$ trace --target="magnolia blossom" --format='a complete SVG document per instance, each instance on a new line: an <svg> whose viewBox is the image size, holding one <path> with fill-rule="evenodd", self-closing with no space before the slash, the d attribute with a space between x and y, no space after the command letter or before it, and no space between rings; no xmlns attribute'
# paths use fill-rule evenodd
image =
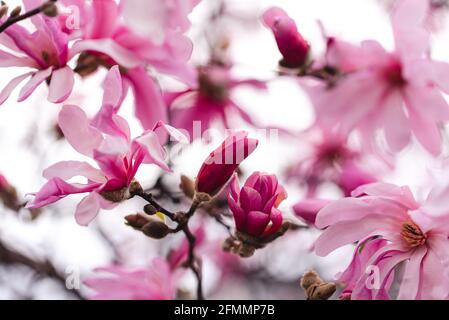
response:
<svg viewBox="0 0 449 320"><path fill-rule="evenodd" d="M305 199L297 203L293 206L294 214L303 220L307 223L311 225L315 224L316 217L319 211L331 202L331 200L308 198L310 199Z"/></svg>
<svg viewBox="0 0 449 320"><path fill-rule="evenodd" d="M133 26L140 23L140 15L153 14L158 15L169 7L178 12L179 14L169 11L169 15L174 14L172 20L180 17L177 7L172 7L171 1L148 1L132 0L122 1L120 5L113 0L93 0L91 6L84 5L80 11L84 14L83 18L81 38L83 39L78 47L83 48L86 55L79 60L78 70L80 74L89 73L99 65L104 65L108 66L118 64L124 68L122 75L133 91L135 100L136 115L145 129L151 129L159 121L167 121L167 109L163 99L161 91L156 81L148 72L146 67L150 66L160 72L171 75L188 84L193 83L195 72L188 64L192 51L192 43L188 37L184 35L186 28L181 29L164 26L166 34L162 42L158 40L156 31L149 35L143 35L134 31ZM116 56L111 53L119 52L131 60L134 64L130 66L122 63L122 59L117 61ZM154 19L149 19L143 25L153 24ZM183 19L187 20L187 12L182 11L185 15ZM74 5L79 5L77 0L72 0ZM123 15L127 23L123 24ZM67 0L66 5L71 2Z"/></svg>
<svg viewBox="0 0 449 320"><path fill-rule="evenodd" d="M275 175L270 175L259 172L254 172L246 181L243 187L240 189L237 178L234 177L230 185L230 193L228 197L228 201L229 207L233 214L237 230L244 234L256 237L264 237L269 236L278 231L282 224L282 213L278 208L280 203L287 198L287 194L285 190L279 183Z"/></svg>
<svg viewBox="0 0 449 320"><path fill-rule="evenodd" d="M347 137L337 131L332 131L320 126L315 126L306 132L302 137L308 144L309 150L304 149L299 161L288 168L287 175L290 179L294 179L306 187L307 196L312 198L316 196L318 189L323 183L332 182L347 196L358 186L376 181L376 175L365 168L375 165L380 168L385 167L385 164L378 161L375 163L369 163L369 157L363 155L363 153L349 145Z"/></svg>
<svg viewBox="0 0 449 320"><path fill-rule="evenodd" d="M264 25L272 30L279 49L283 57L281 64L286 67L298 68L304 66L307 60L310 48L309 44L304 40L302 36L298 31L295 21L289 17L285 11L278 7L272 7L265 11L262 18Z"/></svg>
<svg viewBox="0 0 449 320"><path fill-rule="evenodd" d="M119 266L114 266L98 268L94 271L99 274L105 274L106 276L97 276L86 279L83 283L95 292L89 299L112 300L170 300L176 298L177 288L177 282L182 274L182 270L173 270L167 262L161 258L155 258L149 267L145 268L130 269Z"/></svg>
<svg viewBox="0 0 449 320"><path fill-rule="evenodd" d="M98 164L99 170L86 162L72 161L65 161L54 164L44 171L43 176L49 181L35 195L34 199L27 204L27 208L39 208L59 200L70 194L83 193L90 193L78 204L75 214L76 221L81 225L87 225L97 214L100 209L111 209L119 202L130 196L130 191L136 172L141 164L155 164L165 170L170 170L164 160L166 155L157 132L166 131L179 140L186 139L183 135L175 129L160 122L153 130L146 131L140 136L131 140L129 127L125 119L115 114L123 98L123 91L121 79L118 67L113 67L109 73L104 84L105 92L101 109L94 119L89 120L83 110L76 106L64 106L59 115L58 122L59 126L67 140L75 150L93 159ZM78 175L87 178L87 184L71 183L66 181Z"/></svg>
<svg viewBox="0 0 449 320"><path fill-rule="evenodd" d="M56 19L40 15L30 18L36 30L32 32L18 24L14 24L5 30L0 37L0 43L10 51L0 51L0 67L22 67L33 70L12 79L3 89L0 93L0 104L6 101L16 87L29 78L20 90L18 100L20 102L28 98L41 83L47 80L49 88L48 100L54 103L60 103L67 99L72 91L74 83L74 73L67 63L76 55L84 50L95 49L112 57L119 63L127 68L136 66L137 62L124 52L119 50L109 43L100 48L90 43L83 41L78 41L69 47L69 37L63 30L61 23ZM42 5L45 1L37 0L24 0L25 9L30 10Z"/></svg>
<svg viewBox="0 0 449 320"><path fill-rule="evenodd" d="M238 115L243 120L249 124L256 125L250 115L245 111L233 100L232 95L233 90L244 85L257 89L266 89L265 82L253 79L237 80L232 77L230 68L226 66L216 65L209 65L198 69L197 83L188 89L180 92L165 93L165 100L170 109L171 121L174 126L188 131L192 139L196 131L194 126L195 122L200 125L201 130L198 134L203 133L206 129L211 127L214 120L220 120L225 128L230 128L229 117L232 114Z"/></svg>
<svg viewBox="0 0 449 320"><path fill-rule="evenodd" d="M375 148L374 139L378 128L382 132L390 149L395 152L399 151L409 144L412 133L423 147L434 155L439 155L441 148L441 140L438 124L449 120L449 107L441 92L449 93L449 85L448 76L449 64L432 60L430 56L429 35L424 26L428 10L428 1L416 0L399 0L391 18L395 47L394 51L388 53L377 41L371 40L365 41L357 46L332 38L328 39L328 50L325 58L327 65L339 71L341 76L335 85L330 87L322 82L311 86L306 85L316 108L318 122L327 127L337 126L344 132L358 131L368 150Z"/></svg>
<svg viewBox="0 0 449 320"><path fill-rule="evenodd" d="M248 157L256 148L259 140L248 138L248 133L244 131L240 131L232 134L224 140L222 144L209 155L203 163L197 175L195 182L195 190L198 192L205 193L211 196L213 196L220 192L230 179L242 161Z"/></svg>
<svg viewBox="0 0 449 320"><path fill-rule="evenodd" d="M344 245L359 242L369 246L367 252L363 253L364 245L357 249L364 255L357 258L364 260L362 264L370 268L354 274L355 266L350 266L342 281L350 283L351 299L383 299L391 282L390 277L403 261L405 267L398 295L398 299L446 299L449 293L449 227L434 216L447 216L448 210L446 193L433 191L422 205L416 201L408 187L401 187L384 183L375 183L362 186L354 190L351 197L335 201L323 208L316 217L316 226L325 229L314 245L317 255L324 256ZM373 239L382 239L386 241L385 246L369 244ZM348 274L353 273L356 279Z"/></svg>

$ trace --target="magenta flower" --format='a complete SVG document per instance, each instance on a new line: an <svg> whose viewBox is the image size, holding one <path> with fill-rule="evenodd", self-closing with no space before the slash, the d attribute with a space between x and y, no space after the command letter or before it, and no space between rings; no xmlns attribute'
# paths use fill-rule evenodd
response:
<svg viewBox="0 0 449 320"><path fill-rule="evenodd" d="M83 283L96 292L89 299L102 300L170 300L176 298L177 288L177 282L182 274L182 270L172 270L166 261L160 258L154 258L152 264L147 268L141 268L132 270L119 266L113 266L101 268L97 268L95 272L107 274L107 276L97 276L86 279Z"/></svg>
<svg viewBox="0 0 449 320"><path fill-rule="evenodd" d="M286 67L297 68L303 67L307 61L310 48L309 44L304 39L300 33L298 32L296 24L294 20L290 18L284 10L278 7L272 7L264 12L262 19L265 26L271 29L273 33L279 49L283 57L281 64Z"/></svg>
<svg viewBox="0 0 449 320"><path fill-rule="evenodd" d="M201 127L200 134L212 126L212 121L219 119L225 128L230 128L229 118L232 114L236 115L249 124L255 125L250 115L234 102L232 95L233 90L245 85L258 89L266 89L265 82L253 79L239 80L233 79L229 67L214 65L210 65L198 69L197 84L186 90L179 92L168 93L165 95L167 104L170 108L171 122L173 126L187 130L193 140L194 125L196 121Z"/></svg>
<svg viewBox="0 0 449 320"><path fill-rule="evenodd" d="M58 123L65 137L75 150L95 160L98 165L99 169L93 167L86 162L72 161L65 161L55 164L44 171L43 176L49 181L35 195L34 199L26 206L30 208L39 208L59 200L70 194L89 193L78 205L75 214L76 221L81 225L87 225L98 213L100 209L111 209L119 202L130 196L130 188L140 164L155 164L165 170L170 170L164 159L166 155L158 135L162 131L171 135L176 139L186 142L186 138L174 128L160 123L152 130L146 131L140 136L131 140L129 127L125 119L115 113L123 98L123 91L121 79L118 67L113 67L108 74L104 85L105 91L102 108L93 120L89 120L84 112L78 106L64 106L59 115ZM87 178L87 184L71 183L66 181L78 175Z"/></svg>
<svg viewBox="0 0 449 320"><path fill-rule="evenodd" d="M376 41L363 41L360 46L355 46L330 38L326 58L329 65L339 70L343 75L335 85L330 87L323 83L309 89L317 114L318 122L326 126L337 126L344 132L357 131L367 146L374 145L374 139L377 129L383 133L390 149L395 152L399 151L409 144L412 133L423 147L434 155L439 155L441 148L441 140L438 124L449 120L449 107L441 92L449 92L448 72L449 64L432 60L429 55L429 34L424 27L428 9L428 1L416 0L400 0L392 15L392 26L395 42L395 50L389 53Z"/></svg>
<svg viewBox="0 0 449 320"><path fill-rule="evenodd" d="M230 179L242 161L248 157L256 148L258 144L258 140L247 137L249 133L242 131L232 134L224 140L222 144L209 155L202 165L197 175L195 182L195 190L198 192L205 193L211 196L213 196L219 193Z"/></svg>
<svg viewBox="0 0 449 320"><path fill-rule="evenodd" d="M270 175L258 172L254 172L246 181L243 187L240 189L237 178L234 177L230 186L230 193L228 197L228 201L229 207L233 214L237 230L245 234L256 237L264 237L272 235L280 229L283 220L281 211L278 208L280 203L287 198L287 194L283 187L279 185L275 175Z"/></svg>
<svg viewBox="0 0 449 320"><path fill-rule="evenodd" d="M72 91L74 83L74 72L67 64L72 58L83 50L96 49L100 52L107 53L123 66L132 67L137 65L130 55L119 50L111 45L105 45L101 49L89 42L78 41L69 47L69 36L65 33L58 19L50 18L43 15L36 15L31 20L36 30L30 33L25 27L15 24L4 31L5 39L1 42L9 51L0 51L1 67L22 67L34 69L11 80L0 93L0 104L4 103L16 87L28 78L28 82L21 88L18 99L19 102L26 100L38 86L46 80L49 85L48 101L55 103L60 103L67 99ZM42 5L43 1L39 0L24 0L25 9L30 10Z"/></svg>
<svg viewBox="0 0 449 320"><path fill-rule="evenodd" d="M406 264L398 295L398 299L444 299L448 297L449 291L449 245L447 224L443 224L435 216L445 212L445 217L449 213L447 205L447 191L441 193L436 190L432 191L427 200L421 205L415 200L408 187L398 187L394 185L383 183L375 183L362 186L352 192L352 197L335 201L323 208L318 214L316 220L316 226L325 230L315 243L316 253L321 256L325 256L341 246L359 241L361 243L373 237L387 241L386 245L379 247L364 258L371 273L362 270L359 279L351 279L351 299L380 299L385 297L385 291L389 286L391 274L402 262Z"/></svg>

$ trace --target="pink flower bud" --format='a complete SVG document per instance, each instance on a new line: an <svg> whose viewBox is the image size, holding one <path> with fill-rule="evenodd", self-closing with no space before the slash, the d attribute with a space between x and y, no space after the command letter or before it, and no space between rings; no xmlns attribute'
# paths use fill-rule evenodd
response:
<svg viewBox="0 0 449 320"><path fill-rule="evenodd" d="M248 235L256 237L262 237L271 235L280 229L283 220L281 211L277 209L278 205L288 196L283 187L279 185L276 176L258 172L254 172L247 180L244 185L240 190L236 176L231 183L228 199L229 207L233 214L237 230Z"/></svg>
<svg viewBox="0 0 449 320"><path fill-rule="evenodd" d="M292 207L296 216L302 219L309 224L314 225L317 213L325 206L331 202L330 200L316 199L306 199L299 202Z"/></svg>
<svg viewBox="0 0 449 320"><path fill-rule="evenodd" d="M243 131L240 131L229 136L217 149L212 152L204 162L198 173L195 183L195 191L207 194L214 197L225 185L229 180L241 162L245 159L254 151L258 144L258 140L249 138L247 137L248 133Z"/></svg>
<svg viewBox="0 0 449 320"><path fill-rule="evenodd" d="M262 18L264 25L272 30L280 52L283 56L283 65L294 68L301 67L306 63L310 47L308 43L304 39L297 29L296 23L289 17L285 11L277 7L272 7L264 12Z"/></svg>

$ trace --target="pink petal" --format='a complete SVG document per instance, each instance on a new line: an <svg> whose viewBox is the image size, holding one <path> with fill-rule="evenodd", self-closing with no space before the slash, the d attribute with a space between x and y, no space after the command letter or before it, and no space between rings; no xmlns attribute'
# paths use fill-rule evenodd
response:
<svg viewBox="0 0 449 320"><path fill-rule="evenodd" d="M396 92L391 92L388 96L384 102L383 109L384 107L384 113L382 117L384 120L385 137L387 141L388 145L393 152L398 152L405 148L409 144L411 136L410 127L405 112L403 108L403 104L402 97Z"/></svg>
<svg viewBox="0 0 449 320"><path fill-rule="evenodd" d="M92 192L87 196L82 199L79 203L76 208L75 215L75 219L78 224L82 226L87 226L97 215L100 209L100 203L98 197L101 197L96 192Z"/></svg>
<svg viewBox="0 0 449 320"><path fill-rule="evenodd" d="M264 233L264 236L269 236L277 232L282 225L283 218L282 213L281 211L275 208L273 208L271 213L270 216L270 221L271 223L268 228Z"/></svg>
<svg viewBox="0 0 449 320"><path fill-rule="evenodd" d="M76 176L82 176L99 183L105 182L105 178L101 171L93 167L86 162L72 161L63 161L55 164L49 167L43 171L43 177L49 180L53 178L60 178L66 180Z"/></svg>
<svg viewBox="0 0 449 320"><path fill-rule="evenodd" d="M236 202L236 200L230 196L228 198L228 202L229 208L233 214L237 230L241 231L245 231L246 221L246 215L242 208L240 208Z"/></svg>
<svg viewBox="0 0 449 320"><path fill-rule="evenodd" d="M83 110L76 106L64 106L59 114L58 121L59 126L68 142L71 144L73 148L82 154L92 157L94 149L98 147L103 140L101 133L95 128L91 126L88 118Z"/></svg>
<svg viewBox="0 0 449 320"><path fill-rule="evenodd" d="M104 92L103 97L103 105L110 105L116 107L120 105L124 97L123 90L122 78L119 69L118 65L114 65L109 71L103 84L103 88Z"/></svg>
<svg viewBox="0 0 449 320"><path fill-rule="evenodd" d="M141 62L134 53L124 48L111 39L97 39L93 40L80 40L74 43L70 51L70 58L73 58L75 55L84 51L92 51L102 53L107 55L113 59L116 63L126 68L134 68L140 65Z"/></svg>
<svg viewBox="0 0 449 320"><path fill-rule="evenodd" d="M249 234L249 235L258 236L262 235L270 221L270 216L262 212L258 211L252 211L250 212L249 212L246 219L246 223L245 232Z"/></svg>
<svg viewBox="0 0 449 320"><path fill-rule="evenodd" d="M21 102L28 98L37 87L49 77L52 73L53 66L48 68L44 70L38 71L32 76L32 77L24 86L21 90L19 94L18 102Z"/></svg>
<svg viewBox="0 0 449 320"><path fill-rule="evenodd" d="M113 0L93 0L92 3L93 16L92 18L90 34L90 38L94 39L99 38L109 38L112 34L115 29L117 24L119 20L118 11L118 7L117 3Z"/></svg>
<svg viewBox="0 0 449 320"><path fill-rule="evenodd" d="M316 199L306 199L301 201L293 206L294 214L298 217L304 219L308 223L315 224L316 217L319 211L331 202L330 200Z"/></svg>
<svg viewBox="0 0 449 320"><path fill-rule="evenodd" d="M139 119L145 129L152 129L159 121L168 122L167 111L162 95L161 91L155 81L147 72L144 68L137 68L130 70L126 73L126 78L131 82L131 86L134 93L136 113L137 118Z"/></svg>
<svg viewBox="0 0 449 320"><path fill-rule="evenodd" d="M421 284L419 294L419 298L423 300L438 300L447 299L449 292L449 283L447 275L440 260L433 250L428 250L427 254L423 260L421 268Z"/></svg>
<svg viewBox="0 0 449 320"><path fill-rule="evenodd" d="M168 166L165 161L166 153L163 147L161 146L159 138L153 131L146 131L144 134L137 138L133 140L134 148L137 148L143 152L145 156L143 162L149 164L155 164L167 171L172 171Z"/></svg>
<svg viewBox="0 0 449 320"><path fill-rule="evenodd" d="M35 62L27 57L22 57L14 55L5 51L0 50L0 67L34 67L36 66Z"/></svg>
<svg viewBox="0 0 449 320"><path fill-rule="evenodd" d="M67 99L72 91L74 83L74 72L70 67L66 66L66 67L61 68L54 71L52 73L51 81L49 86L49 90L48 101L55 103L60 103Z"/></svg>
<svg viewBox="0 0 449 320"><path fill-rule="evenodd" d="M247 212L261 210L262 202L260 195L256 190L250 187L246 187L244 186L241 191L240 193L240 197L239 199L240 205L245 212Z"/></svg>
<svg viewBox="0 0 449 320"><path fill-rule="evenodd" d="M0 93L0 105L4 103L9 97L13 90L24 80L32 74L34 74L32 72L24 74L12 79L3 89Z"/></svg>
<svg viewBox="0 0 449 320"><path fill-rule="evenodd" d="M421 264L423 259L427 252L427 248L425 246L421 246L414 251L406 265L399 292L398 296L398 300L415 300L418 294L419 287L420 281L420 276Z"/></svg>

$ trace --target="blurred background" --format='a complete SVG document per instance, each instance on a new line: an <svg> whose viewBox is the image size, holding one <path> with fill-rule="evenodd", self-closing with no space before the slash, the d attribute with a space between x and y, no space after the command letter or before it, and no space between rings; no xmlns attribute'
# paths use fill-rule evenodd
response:
<svg viewBox="0 0 449 320"><path fill-rule="evenodd" d="M387 49L393 46L388 14L392 1L360 0L244 0L203 0L190 16L193 24L189 34L194 43L192 63L198 66L207 63L216 47L233 65L232 72L237 77L268 81L268 91L260 91L242 87L233 94L236 101L261 125L282 128L294 134L279 134L268 139L258 136L257 128L245 126L237 121L234 127L247 130L261 141L257 150L242 166L242 175L246 177L254 170L276 173L290 195L281 208L286 218L302 224L292 213L292 205L304 198L305 192L300 180L288 176L287 169L311 150L310 142L299 133L310 126L314 119L313 108L296 79L278 76L277 65L280 57L271 32L261 24L260 16L264 9L274 5L282 7L295 20L302 35L310 42L313 56L318 56L326 48L318 22L323 25L327 33L354 42L366 39L378 39ZM76 299L89 296L89 289L81 283L78 290L67 290L65 283L67 275L78 275L81 280L92 275L94 268L117 263L129 266L147 266L152 257L165 255L183 240L175 236L159 241L150 239L124 225L124 216L140 209L144 202L135 198L110 211L102 212L88 228L76 224L73 214L80 197L71 196L39 211L14 210L0 203L0 299ZM205 294L208 298L227 299L299 299L304 297L298 281L303 272L312 268L318 271L323 279L330 280L345 267L351 258L352 247L344 248L325 258L317 257L310 251L319 231L310 228L292 231L246 260L220 253L221 243L227 234L224 228L209 219L199 216L193 225L203 224L207 234L207 245L203 252ZM46 102L47 88L41 86L23 103L16 103L17 91L0 109L0 171L16 189L21 203L29 200L26 194L38 190L44 182L41 171L57 161L82 158L58 134L56 119L60 106ZM193 178L207 154L217 146L221 137L217 137L210 142L196 141L179 155L171 156L174 172L163 176L157 168L143 166L136 177L145 188L152 188L159 180L168 190L169 197L162 195L161 200L169 209L184 208L188 205L179 200L179 181L181 173ZM447 151L438 159L433 159L415 145L407 148L398 157L395 170L385 170L382 177L384 181L410 186L418 197L425 197L430 181L446 178L442 165L447 155ZM107 71L101 71L84 79L77 78L74 93L65 104L77 104L91 114L98 110L102 96L101 83ZM429 24L433 31L433 57L447 61L449 56L449 33L446 24L447 1L431 1L435 8ZM132 94L128 96L120 113L131 123L134 136L140 134L142 128L133 115ZM343 195L331 184L322 184L319 196L337 199ZM187 274L178 288L188 297L195 287L195 278ZM0 70L0 88L20 71L13 68ZM177 89L183 86L168 77L157 76L163 89ZM7 0L8 6L21 5L20 1Z"/></svg>

